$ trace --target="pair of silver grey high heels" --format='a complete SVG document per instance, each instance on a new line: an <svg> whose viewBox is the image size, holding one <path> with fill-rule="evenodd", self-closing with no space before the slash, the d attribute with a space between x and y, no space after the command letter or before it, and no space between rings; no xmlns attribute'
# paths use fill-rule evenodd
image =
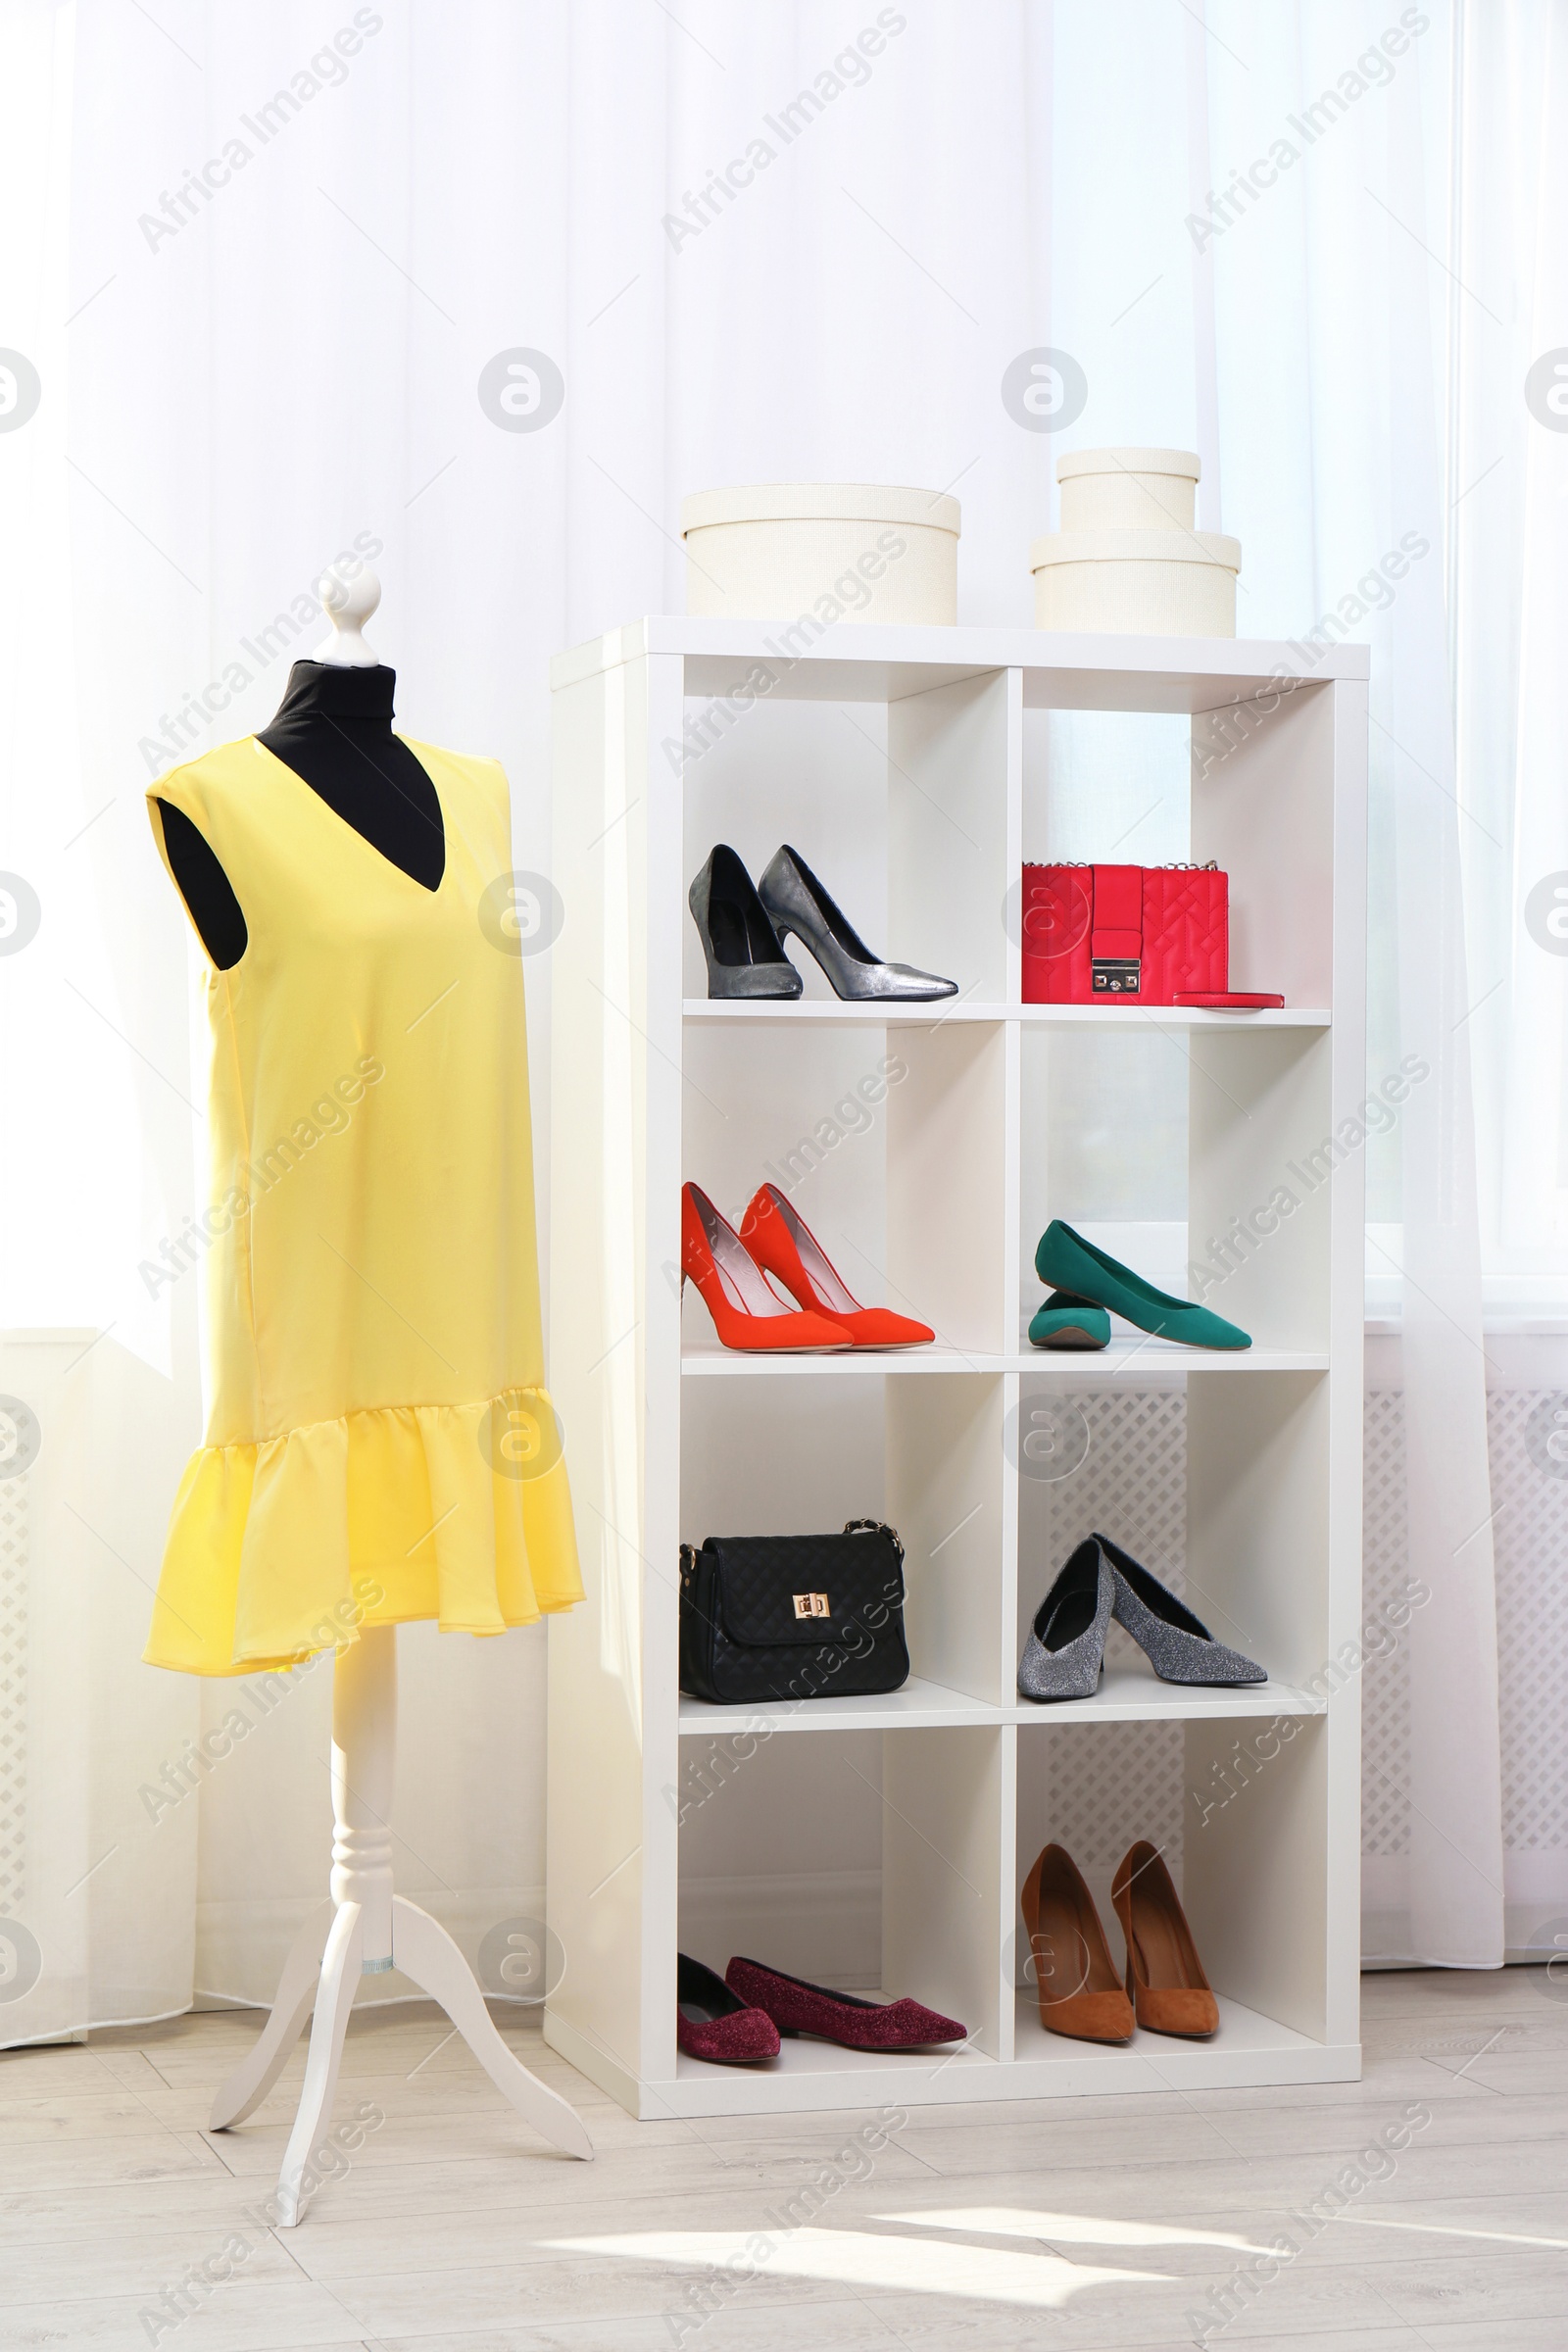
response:
<svg viewBox="0 0 1568 2352"><path fill-rule="evenodd" d="M1113 1615L1144 1651L1159 1679L1183 1685L1241 1686L1266 1682L1266 1670L1219 1642L1160 1581L1102 1534L1092 1534L1073 1550L1037 1612L1018 1667L1018 1694L1034 1702L1093 1696L1099 1685L1107 1629Z"/></svg>
<svg viewBox="0 0 1568 2352"><path fill-rule="evenodd" d="M957 984L904 964L883 961L868 950L806 862L786 844L775 853L758 890L735 850L720 843L692 883L688 901L705 951L709 999L798 999L803 993L803 979L785 952L783 940L793 932L813 955L840 1000L929 1002L957 993Z"/></svg>

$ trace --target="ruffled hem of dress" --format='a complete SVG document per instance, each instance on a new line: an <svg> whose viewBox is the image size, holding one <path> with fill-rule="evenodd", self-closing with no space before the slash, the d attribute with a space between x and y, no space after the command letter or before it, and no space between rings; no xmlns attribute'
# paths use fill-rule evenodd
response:
<svg viewBox="0 0 1568 2352"><path fill-rule="evenodd" d="M187 1465L172 1512L145 1660L152 1665L209 1676L234 1676L289 1666L354 1640L361 1626L434 1620L443 1630L490 1636L570 1607L583 1597L567 1478L554 1408L543 1389L518 1389L474 1404L383 1407L295 1429L275 1439L198 1449Z"/></svg>

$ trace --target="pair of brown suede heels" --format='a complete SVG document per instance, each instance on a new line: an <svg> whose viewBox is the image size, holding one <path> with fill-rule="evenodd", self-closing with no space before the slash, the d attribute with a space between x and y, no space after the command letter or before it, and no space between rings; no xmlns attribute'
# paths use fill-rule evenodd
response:
<svg viewBox="0 0 1568 2352"><path fill-rule="evenodd" d="M1022 1887L1022 1909L1034 1962L1042 2026L1058 2034L1100 2042L1126 2042L1137 2027L1169 2035L1200 2039L1216 2033L1219 2013L1170 1875L1156 1846L1142 1839L1131 1846L1114 1875L1111 1896L1126 1945L1125 1976L1117 1974L1095 1901L1079 1870L1061 1845L1048 1844L1034 1864Z"/></svg>

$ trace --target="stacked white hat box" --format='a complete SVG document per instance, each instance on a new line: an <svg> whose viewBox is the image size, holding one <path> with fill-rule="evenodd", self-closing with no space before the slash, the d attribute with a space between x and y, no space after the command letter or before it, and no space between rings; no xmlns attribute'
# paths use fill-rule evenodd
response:
<svg viewBox="0 0 1568 2352"><path fill-rule="evenodd" d="M1030 555L1036 594L1035 626L1044 629L1234 637L1236 581L1241 563L1241 544L1230 536L1196 529L1196 489L1201 466L1195 452L1149 448L1113 448L1069 453L1057 462L1062 527L1034 541Z"/></svg>

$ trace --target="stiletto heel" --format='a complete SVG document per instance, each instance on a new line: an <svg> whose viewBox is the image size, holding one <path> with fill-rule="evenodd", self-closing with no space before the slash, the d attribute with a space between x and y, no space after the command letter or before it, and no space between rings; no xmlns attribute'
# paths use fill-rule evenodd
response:
<svg viewBox="0 0 1568 2352"><path fill-rule="evenodd" d="M1115 1967L1094 1900L1077 1867L1063 1847L1053 1843L1042 1850L1023 1885L1021 1906L1034 1963L1041 2023L1049 2032L1099 2042L1122 2042L1131 2038L1135 2025L1132 2003Z"/></svg>
<svg viewBox="0 0 1568 2352"><path fill-rule="evenodd" d="M1127 1953L1126 1989L1140 2027L1170 2035L1201 2039L1216 2033L1219 2022L1218 2009L1172 1881L1157 1847L1143 1839L1130 1847L1113 1880L1112 1899L1124 1936Z"/></svg>
<svg viewBox="0 0 1568 2352"><path fill-rule="evenodd" d="M816 959L840 1000L931 1001L957 994L957 983L906 965L882 961L866 947L799 854L787 845L779 849L763 874L759 893L769 920L781 939L793 932Z"/></svg>
<svg viewBox="0 0 1568 2352"><path fill-rule="evenodd" d="M682 1275L694 1283L709 1309L721 1345L737 1350L821 1350L849 1348L853 1341L841 1324L819 1313L793 1310L782 1301L733 1229L700 1189L689 1182L682 1191Z"/></svg>
<svg viewBox="0 0 1568 2352"><path fill-rule="evenodd" d="M789 959L740 857L728 845L717 844L689 888L689 905L705 952L709 999L798 999L803 993L803 979Z"/></svg>
<svg viewBox="0 0 1568 2352"><path fill-rule="evenodd" d="M927 1344L935 1339L933 1328L886 1309L864 1308L850 1292L808 1228L778 1187L767 1182L755 1195L743 1218L739 1234L758 1265L783 1285L802 1308L825 1316L843 1328L857 1347L894 1348Z"/></svg>
<svg viewBox="0 0 1568 2352"><path fill-rule="evenodd" d="M1091 1540L1098 1545L1114 1581L1114 1617L1142 1648L1160 1679L1180 1685L1236 1687L1266 1682L1266 1669L1212 1638L1203 1624L1160 1581L1112 1541L1097 1533Z"/></svg>

